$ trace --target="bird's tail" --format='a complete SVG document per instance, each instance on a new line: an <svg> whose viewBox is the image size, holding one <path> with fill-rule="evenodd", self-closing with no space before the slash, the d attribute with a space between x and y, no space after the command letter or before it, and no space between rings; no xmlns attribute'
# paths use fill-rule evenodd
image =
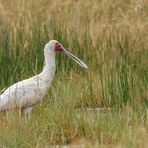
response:
<svg viewBox="0 0 148 148"><path fill-rule="evenodd" d="M3 106L2 101L2 96L3 92L7 89L5 88L1 90L0 91L0 112L2 109L2 104Z"/></svg>
<svg viewBox="0 0 148 148"><path fill-rule="evenodd" d="M6 90L4 89L0 91L0 112L2 112L4 107L3 96L3 92Z"/></svg>
<svg viewBox="0 0 148 148"><path fill-rule="evenodd" d="M5 88L1 90L0 91L0 95L7 89Z"/></svg>

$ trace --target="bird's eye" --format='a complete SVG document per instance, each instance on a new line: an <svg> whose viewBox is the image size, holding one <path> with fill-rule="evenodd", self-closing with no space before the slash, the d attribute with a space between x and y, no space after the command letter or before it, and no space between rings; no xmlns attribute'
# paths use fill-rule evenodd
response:
<svg viewBox="0 0 148 148"><path fill-rule="evenodd" d="M55 46L55 50L58 52L62 51L62 48L60 44L56 43Z"/></svg>

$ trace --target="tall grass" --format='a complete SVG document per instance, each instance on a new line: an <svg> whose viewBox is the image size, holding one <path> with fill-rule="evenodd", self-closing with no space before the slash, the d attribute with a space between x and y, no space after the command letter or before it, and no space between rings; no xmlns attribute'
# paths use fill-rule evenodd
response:
<svg viewBox="0 0 148 148"><path fill-rule="evenodd" d="M0 119L0 144L4 147L44 147L48 145L82 143L92 146L93 144L110 146L117 145L120 147L139 147L146 146L147 130L147 108L148 104L147 95L147 84L148 80L147 75L147 62L148 48L146 31L148 31L147 8L147 1L133 1L135 0L125 1L119 0L103 1L99 0L87 1L63 1L59 0L53 1L41 1L37 0L12 2L8 0L0 2L0 90L18 81L34 75L41 71L44 63L43 49L46 43L51 39L56 39L72 52L88 64L89 70L85 71L81 70L78 66L65 56L57 54L56 61L57 71L53 82L48 93L43 102L34 108L30 121L24 121L24 119L19 119L17 113L11 113L6 120ZM97 107L111 108L111 111L106 110L98 112L94 109ZM95 108L89 112L87 108Z"/></svg>

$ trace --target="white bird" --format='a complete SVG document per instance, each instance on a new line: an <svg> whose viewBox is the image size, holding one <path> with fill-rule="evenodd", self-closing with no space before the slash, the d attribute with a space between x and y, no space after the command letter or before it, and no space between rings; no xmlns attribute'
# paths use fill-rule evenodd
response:
<svg viewBox="0 0 148 148"><path fill-rule="evenodd" d="M6 89L0 97L0 111L6 111L16 108L20 109L22 111L30 113L32 110L32 106L33 106L41 101L44 97L47 92L50 85L54 77L56 68L55 60L55 56L56 52L61 52L65 54L75 61L76 62L82 67L86 69L88 68L86 64L76 57L67 51L65 49L59 42L55 40L51 40L46 44L44 49L45 65L42 72L37 75L30 78L16 83Z"/></svg>

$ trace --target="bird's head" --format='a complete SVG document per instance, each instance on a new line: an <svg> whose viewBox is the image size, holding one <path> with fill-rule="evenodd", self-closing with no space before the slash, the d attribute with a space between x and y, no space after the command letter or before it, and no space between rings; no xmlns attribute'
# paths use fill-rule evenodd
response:
<svg viewBox="0 0 148 148"><path fill-rule="evenodd" d="M78 58L66 50L62 45L63 44L61 44L56 40L52 40L50 41L45 45L45 49L44 50L45 54L55 54L56 52L63 53L69 57L81 66L82 68L87 69L88 69L87 65L82 61Z"/></svg>

